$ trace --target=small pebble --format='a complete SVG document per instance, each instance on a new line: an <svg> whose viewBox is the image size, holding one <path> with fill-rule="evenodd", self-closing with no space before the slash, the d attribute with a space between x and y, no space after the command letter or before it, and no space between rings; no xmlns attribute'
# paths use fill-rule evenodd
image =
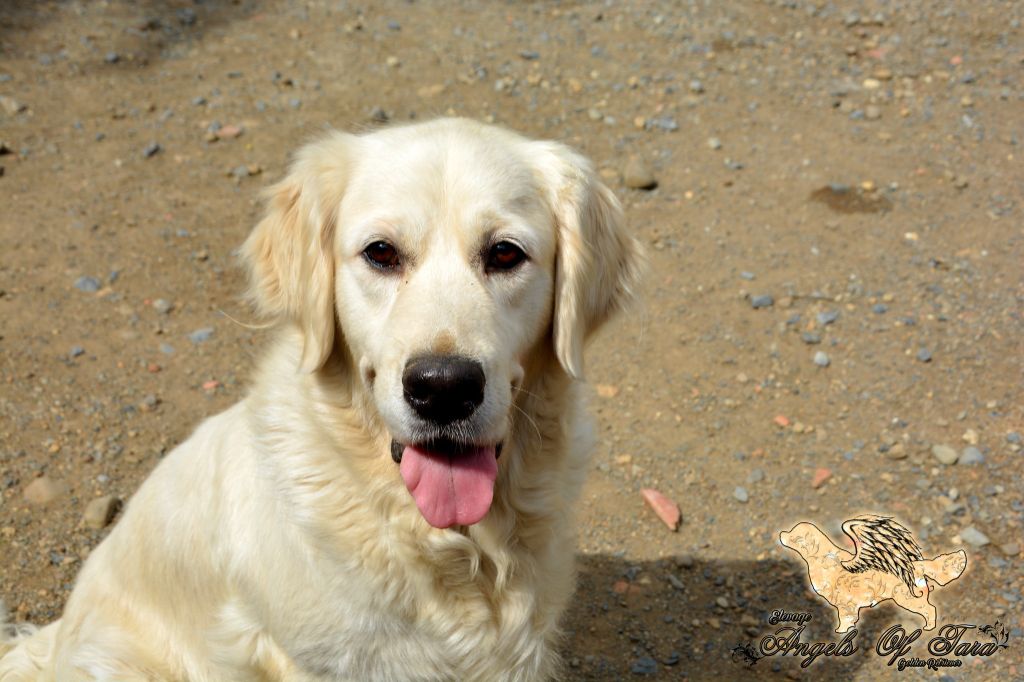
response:
<svg viewBox="0 0 1024 682"><path fill-rule="evenodd" d="M821 467L815 470L812 480L812 487L816 489L820 488L832 475L832 473L829 469Z"/></svg>
<svg viewBox="0 0 1024 682"><path fill-rule="evenodd" d="M105 62L109 64L114 64L120 61L120 55L116 52L107 52L104 58Z"/></svg>
<svg viewBox="0 0 1024 682"><path fill-rule="evenodd" d="M658 671L658 664L653 658L646 656L637 659L631 666L631 672L636 675L655 675Z"/></svg>
<svg viewBox="0 0 1024 682"><path fill-rule="evenodd" d="M66 491L66 485L62 482L53 480L46 476L43 476L35 479L24 488L23 495L24 499L30 504L39 505L43 505L52 501L61 495Z"/></svg>
<svg viewBox="0 0 1024 682"><path fill-rule="evenodd" d="M627 188L650 190L656 188L658 183L653 173L640 157L636 156L632 156L627 162L623 171L623 181Z"/></svg>
<svg viewBox="0 0 1024 682"><path fill-rule="evenodd" d="M197 344L208 340L214 333L214 328L201 328L190 333L188 336L191 342Z"/></svg>
<svg viewBox="0 0 1024 682"><path fill-rule="evenodd" d="M1011 542L1000 545L1000 550L1007 556L1016 556L1021 552L1020 544L1016 542Z"/></svg>
<svg viewBox="0 0 1024 682"><path fill-rule="evenodd" d="M821 344L822 338L819 334L811 332L805 332L801 334L801 339L805 344L812 345Z"/></svg>
<svg viewBox="0 0 1024 682"><path fill-rule="evenodd" d="M959 534L962 540L968 544L976 548L979 548L990 544L990 539L984 533L972 526L970 526L962 530Z"/></svg>
<svg viewBox="0 0 1024 682"><path fill-rule="evenodd" d="M707 140L707 144L710 149L715 150L719 150L723 147L721 140L716 137L712 137Z"/></svg>
<svg viewBox="0 0 1024 682"><path fill-rule="evenodd" d="M831 361L828 355L823 351L817 351L814 356L813 360L814 364L820 367L827 367L830 365Z"/></svg>
<svg viewBox="0 0 1024 682"><path fill-rule="evenodd" d="M935 444L931 450L933 456L943 464L948 466L956 463L959 458L959 454L955 449L948 445L940 444Z"/></svg>
<svg viewBox="0 0 1024 682"><path fill-rule="evenodd" d="M733 495L736 500L742 503L746 503L748 501L749 497L747 490L741 486L737 486L734 490Z"/></svg>
<svg viewBox="0 0 1024 682"><path fill-rule="evenodd" d="M660 129L669 132L674 132L678 130L679 126L676 120L670 117L660 117L658 118L651 119L647 122L651 127Z"/></svg>
<svg viewBox="0 0 1024 682"><path fill-rule="evenodd" d="M80 290L87 293L96 293L101 287L100 281L96 278L91 276L82 276L77 279L74 284L75 287Z"/></svg>
<svg viewBox="0 0 1024 682"><path fill-rule="evenodd" d="M922 348L918 350L916 356L917 360L923 363L929 363L932 359L932 355L931 351L926 348Z"/></svg>
<svg viewBox="0 0 1024 682"><path fill-rule="evenodd" d="M658 516L667 527L673 531L677 531L681 522L681 513L678 504L657 490L649 488L645 488L640 491L641 495L645 502Z"/></svg>
<svg viewBox="0 0 1024 682"><path fill-rule="evenodd" d="M75 345L70 349L69 353L70 357L75 358L79 357L85 353L85 349L79 345Z"/></svg>
<svg viewBox="0 0 1024 682"><path fill-rule="evenodd" d="M876 314L885 314L888 310L888 306L879 302L872 307L872 311Z"/></svg>
<svg viewBox="0 0 1024 682"><path fill-rule="evenodd" d="M83 515L83 522L87 527L98 530L107 526L113 519L120 507L121 503L120 499L112 495L108 495L95 499L88 503Z"/></svg>
<svg viewBox="0 0 1024 682"><path fill-rule="evenodd" d="M173 309L173 304L165 299L160 298L153 300L152 305L153 307L158 313L166 315Z"/></svg>
<svg viewBox="0 0 1024 682"><path fill-rule="evenodd" d="M753 484L757 483L763 480L765 476L764 471L759 468L754 468L748 473L747 480L748 483Z"/></svg>
<svg viewBox="0 0 1024 682"><path fill-rule="evenodd" d="M762 294L751 297L750 301L753 308L758 309L770 307L774 305L774 299L772 295L768 294Z"/></svg>
<svg viewBox="0 0 1024 682"><path fill-rule="evenodd" d="M957 463L963 465L970 465L983 463L985 460L984 456L978 448L972 445L965 448L961 453Z"/></svg>
<svg viewBox="0 0 1024 682"><path fill-rule="evenodd" d="M826 326L832 324L839 318L840 314L838 311L824 311L817 313L816 318L819 325Z"/></svg>
<svg viewBox="0 0 1024 682"><path fill-rule="evenodd" d="M160 144L156 142L152 142L144 148L142 153L144 158L150 158L160 152L162 148Z"/></svg>

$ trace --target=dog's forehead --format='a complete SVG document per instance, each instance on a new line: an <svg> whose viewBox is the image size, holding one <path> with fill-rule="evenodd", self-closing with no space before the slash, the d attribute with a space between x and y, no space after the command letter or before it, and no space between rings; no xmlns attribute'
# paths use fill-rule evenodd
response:
<svg viewBox="0 0 1024 682"><path fill-rule="evenodd" d="M357 199L372 199L376 202L428 203L435 207L441 202L466 208L528 210L543 202L537 171L530 162L526 140L504 131L453 121L443 125L408 126L374 133L362 139L363 147L350 178L349 192Z"/></svg>

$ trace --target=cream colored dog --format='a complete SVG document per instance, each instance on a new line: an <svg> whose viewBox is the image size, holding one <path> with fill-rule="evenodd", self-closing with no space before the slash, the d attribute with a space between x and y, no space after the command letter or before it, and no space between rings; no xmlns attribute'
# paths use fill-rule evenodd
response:
<svg viewBox="0 0 1024 682"><path fill-rule="evenodd" d="M629 299L639 274L638 244L625 231L618 203L585 159L560 144L534 141L468 120L446 119L355 136L335 132L302 149L286 178L270 190L268 212L242 248L257 307L284 326L245 400L207 422L162 462L134 496L120 522L87 560L61 619L34 633L9 627L0 647L0 680L157 680L226 682L233 680L534 680L550 678L556 666L557 621L573 591L571 508L584 474L590 437L581 405L582 348L588 336Z"/></svg>

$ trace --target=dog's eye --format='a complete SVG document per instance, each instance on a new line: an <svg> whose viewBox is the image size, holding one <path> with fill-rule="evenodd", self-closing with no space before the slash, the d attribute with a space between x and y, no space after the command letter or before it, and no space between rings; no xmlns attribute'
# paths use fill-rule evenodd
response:
<svg viewBox="0 0 1024 682"><path fill-rule="evenodd" d="M378 241L372 243L364 249L363 254L370 264L381 269L390 270L400 267L401 263L397 249L390 243L383 241Z"/></svg>
<svg viewBox="0 0 1024 682"><path fill-rule="evenodd" d="M500 241L492 246L487 255L486 271L509 270L514 268L524 261L527 257L523 250L513 243L508 241Z"/></svg>

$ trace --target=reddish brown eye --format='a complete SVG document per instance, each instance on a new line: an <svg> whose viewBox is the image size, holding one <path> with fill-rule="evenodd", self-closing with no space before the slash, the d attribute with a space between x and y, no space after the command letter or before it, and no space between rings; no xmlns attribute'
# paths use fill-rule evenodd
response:
<svg viewBox="0 0 1024 682"><path fill-rule="evenodd" d="M528 258L521 248L509 241L502 241L493 245L488 252L486 268L489 271L502 270L506 271L514 268Z"/></svg>
<svg viewBox="0 0 1024 682"><path fill-rule="evenodd" d="M389 243L384 241L378 241L372 243L364 249L363 255L371 265L381 269L390 270L400 267L401 263L397 249Z"/></svg>

